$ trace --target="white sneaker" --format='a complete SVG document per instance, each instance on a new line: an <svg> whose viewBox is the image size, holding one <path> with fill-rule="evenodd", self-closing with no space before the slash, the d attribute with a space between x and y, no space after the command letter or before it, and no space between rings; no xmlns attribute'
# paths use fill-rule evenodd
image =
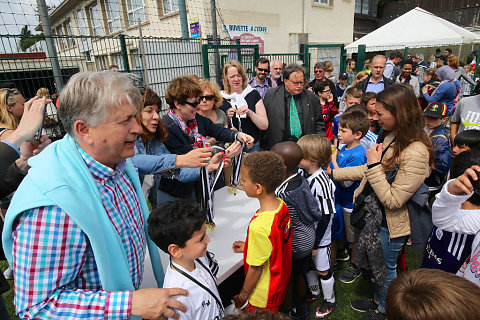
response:
<svg viewBox="0 0 480 320"><path fill-rule="evenodd" d="M3 274L6 279L8 280L12 280L14 279L14 275L13 271L10 267L6 269Z"/></svg>

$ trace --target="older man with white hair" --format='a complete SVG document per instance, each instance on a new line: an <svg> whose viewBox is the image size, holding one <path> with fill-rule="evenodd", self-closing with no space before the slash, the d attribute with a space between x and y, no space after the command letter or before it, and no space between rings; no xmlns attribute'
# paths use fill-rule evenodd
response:
<svg viewBox="0 0 480 320"><path fill-rule="evenodd" d="M59 116L68 134L63 139L52 144L40 154L29 161L31 169L14 196L6 217L3 235L4 249L10 265L14 266L16 311L21 318L36 319L66 319L71 318L94 319L158 319L162 317L178 317L176 310L185 310L185 306L169 297L176 295L187 295L184 289L139 289L142 280L146 250L148 245L157 282L161 286L163 275L157 249L146 233L146 222L149 211L142 193L138 175L129 158L134 155L134 143L141 129L135 118L142 105L142 98L138 90L124 74L109 72L79 73L73 76L61 93Z"/></svg>

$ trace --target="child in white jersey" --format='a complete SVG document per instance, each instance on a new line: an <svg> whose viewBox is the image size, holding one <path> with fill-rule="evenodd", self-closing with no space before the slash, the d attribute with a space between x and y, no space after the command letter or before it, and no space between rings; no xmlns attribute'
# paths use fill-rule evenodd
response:
<svg viewBox="0 0 480 320"><path fill-rule="evenodd" d="M326 138L316 134L312 134L301 137L298 141L298 144L302 150L303 154L303 158L299 165L308 173L307 179L311 192L316 200L322 215L322 219L316 223L316 239L314 247L313 261L315 266L316 271L307 273L307 279L309 288L313 288L318 287L318 276L320 276L324 301L320 307L316 310L315 318L323 318L327 316L334 310L337 305L334 290L334 278L330 263L332 221L335 213L335 202L334 198L335 190L335 185L324 171L323 168L328 167L331 154L331 144ZM314 297L316 292L311 292Z"/></svg>
<svg viewBox="0 0 480 320"><path fill-rule="evenodd" d="M475 234L472 244L470 257L466 260L464 264L457 273L457 275L464 277L480 286L480 268L478 267L480 263L480 165L480 152L475 150L463 152L455 158L451 170L451 177L458 177L454 180L451 180L446 183L441 191L437 196L432 208L432 219L434 224L441 229L452 232L468 234Z"/></svg>
<svg viewBox="0 0 480 320"><path fill-rule="evenodd" d="M165 273L164 288L179 287L188 290L189 295L175 297L187 307L186 313L178 312L181 320L214 320L221 319L224 315L224 310L216 283L215 271L218 270L217 265L207 252L207 246L210 241L209 237L206 233L205 217L197 203L190 202L185 200L164 203L153 210L148 219L148 232L150 237L161 250L170 255L171 260Z"/></svg>

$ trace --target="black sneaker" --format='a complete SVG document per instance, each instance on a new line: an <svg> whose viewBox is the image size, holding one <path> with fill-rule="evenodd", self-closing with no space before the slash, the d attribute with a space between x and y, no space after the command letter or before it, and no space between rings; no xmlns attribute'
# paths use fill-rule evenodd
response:
<svg viewBox="0 0 480 320"><path fill-rule="evenodd" d="M339 261L348 261L350 258L349 254L347 249L342 249L344 250L338 250L336 254L336 260Z"/></svg>
<svg viewBox="0 0 480 320"><path fill-rule="evenodd" d="M304 315L298 315L294 307L293 309L291 309L288 316L292 319L297 320L304 320L308 318L308 313Z"/></svg>
<svg viewBox="0 0 480 320"><path fill-rule="evenodd" d="M318 319L322 319L326 317L335 309L337 305L337 301L331 303L325 300L324 300L321 306L316 309L315 318Z"/></svg>
<svg viewBox="0 0 480 320"><path fill-rule="evenodd" d="M360 275L361 277L362 272L361 268L359 268L357 267L352 264L350 264L346 270L342 273L340 277L340 281L344 283L351 283L355 281Z"/></svg>
<svg viewBox="0 0 480 320"><path fill-rule="evenodd" d="M365 316L360 319L363 320L385 320L387 319L386 315L382 313L377 310L371 312Z"/></svg>
<svg viewBox="0 0 480 320"><path fill-rule="evenodd" d="M357 311L361 312L376 311L378 306L372 299L367 299L365 300L352 300L350 303L351 308Z"/></svg>

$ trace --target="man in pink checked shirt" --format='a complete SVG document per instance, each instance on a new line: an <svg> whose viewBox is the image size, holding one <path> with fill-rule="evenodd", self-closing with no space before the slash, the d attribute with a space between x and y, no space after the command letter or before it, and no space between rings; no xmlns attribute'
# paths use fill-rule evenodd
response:
<svg viewBox="0 0 480 320"><path fill-rule="evenodd" d="M163 277L156 247L146 233L148 211L136 170L128 158L134 155L134 142L141 130L135 118L142 105L142 97L126 75L114 72L83 73L73 76L61 93L59 115L68 134L63 139L52 144L39 155L29 160L30 170L14 197L6 217L2 238L6 255L14 271L15 287L15 308L20 317L28 319L66 319L70 318L93 319L158 319L163 317L178 318L176 310L185 311L185 306L170 296L187 295L187 291L180 289L139 289L142 280L146 247L149 248L157 284L161 286Z"/></svg>

